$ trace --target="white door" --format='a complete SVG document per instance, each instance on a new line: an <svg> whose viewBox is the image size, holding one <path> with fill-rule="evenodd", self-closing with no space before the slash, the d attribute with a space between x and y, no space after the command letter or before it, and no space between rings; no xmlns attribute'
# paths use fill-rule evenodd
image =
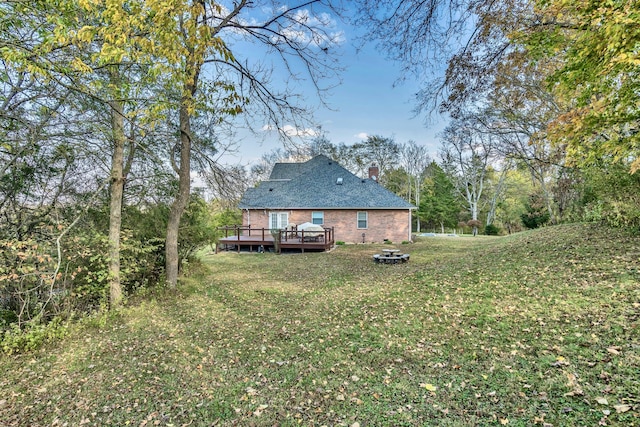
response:
<svg viewBox="0 0 640 427"><path fill-rule="evenodd" d="M284 212L270 212L270 229L284 229L288 224L288 213Z"/></svg>

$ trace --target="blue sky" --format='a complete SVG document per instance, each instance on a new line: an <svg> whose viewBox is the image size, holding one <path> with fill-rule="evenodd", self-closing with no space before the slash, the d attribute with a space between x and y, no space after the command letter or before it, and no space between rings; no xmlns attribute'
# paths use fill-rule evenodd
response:
<svg viewBox="0 0 640 427"><path fill-rule="evenodd" d="M436 137L437 130L432 127L428 130L425 126L424 116L414 117L413 110L415 106L414 94L420 89L416 82L406 81L393 87L400 75L399 67L377 52L375 46L371 45L357 53L352 46L346 46L347 53L344 57L346 69L343 75L343 84L334 90L329 102L336 107L338 111L319 111L318 115L333 142L353 143L362 140L366 134L392 137L400 143L410 140L437 148Z"/></svg>
<svg viewBox="0 0 640 427"><path fill-rule="evenodd" d="M385 137L393 137L397 143L405 143L412 140L421 145L426 145L432 157L436 157L439 144L437 133L442 130L442 123L435 123L426 128L424 116L414 117L413 110L415 106L414 94L420 89L417 83L409 81L393 86L400 76L399 66L386 58L372 42L358 49L360 42L356 37L356 29L343 22L336 22L336 30L344 33L344 40L340 48L340 62L344 70L340 76L342 84L331 90L325 99L332 109L317 107L315 114L315 120L322 128L329 140L335 144L343 143L352 144L363 140L368 135L379 135ZM264 141L256 140L255 135L243 135L240 131L239 153L224 158L230 163L252 163L259 159L261 155L282 146L276 133L264 130ZM318 105L317 96L313 88L302 85L311 105ZM282 76L274 75L274 79L287 80L284 72ZM259 124L254 124L254 128L260 128Z"/></svg>

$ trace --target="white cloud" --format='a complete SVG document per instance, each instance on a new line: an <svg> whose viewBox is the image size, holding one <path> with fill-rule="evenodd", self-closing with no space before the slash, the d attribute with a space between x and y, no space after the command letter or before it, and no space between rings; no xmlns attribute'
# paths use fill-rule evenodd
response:
<svg viewBox="0 0 640 427"><path fill-rule="evenodd" d="M288 136L310 137L317 136L318 132L315 130L310 128L300 129L290 125L285 125L281 131Z"/></svg>
<svg viewBox="0 0 640 427"><path fill-rule="evenodd" d="M285 125L281 128L277 129L272 126L267 124L262 127L262 130L266 132L277 131L281 134L288 137L313 137L318 135L318 133L315 129L309 128L298 128L294 126L290 125Z"/></svg>
<svg viewBox="0 0 640 427"><path fill-rule="evenodd" d="M360 140L366 140L369 136L369 134L365 132L362 132L357 134L353 137L358 138Z"/></svg>
<svg viewBox="0 0 640 427"><path fill-rule="evenodd" d="M297 10L297 11L291 15L291 20L288 27L284 28L280 31L280 35L274 35L271 42L278 43L283 43L287 40L303 44L311 44L323 48L333 45L338 45L345 42L346 38L343 30L338 29L338 23L329 13L321 13L313 16L308 9Z"/></svg>

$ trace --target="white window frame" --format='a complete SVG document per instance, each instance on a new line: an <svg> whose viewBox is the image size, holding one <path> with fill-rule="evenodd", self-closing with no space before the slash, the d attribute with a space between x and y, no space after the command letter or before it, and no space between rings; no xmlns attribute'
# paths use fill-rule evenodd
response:
<svg viewBox="0 0 640 427"><path fill-rule="evenodd" d="M368 229L368 212L366 211L358 211L357 214L357 229ZM365 225L364 227L361 227L360 224L361 221L364 221ZM361 219L361 215L363 214L364 215L364 219Z"/></svg>
<svg viewBox="0 0 640 427"><path fill-rule="evenodd" d="M288 212L269 212L269 229L285 229L288 225Z"/></svg>
<svg viewBox="0 0 640 427"><path fill-rule="evenodd" d="M324 224L324 212L322 211L313 211L311 217L311 221L313 224L322 225ZM316 220L320 220L320 222L316 222Z"/></svg>

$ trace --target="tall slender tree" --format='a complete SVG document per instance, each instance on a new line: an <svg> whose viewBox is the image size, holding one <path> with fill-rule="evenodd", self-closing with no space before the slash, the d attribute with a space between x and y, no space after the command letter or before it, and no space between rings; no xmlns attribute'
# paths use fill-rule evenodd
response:
<svg viewBox="0 0 640 427"><path fill-rule="evenodd" d="M280 89L269 81L269 73L241 60L240 49L233 50L239 38L256 43L275 53L289 76L297 78L293 65L296 60L303 68L318 91L323 91L319 82L338 69L330 49L334 48L337 35L332 33L330 17L325 12L332 7L330 3L312 0L289 5L285 8L266 2L237 1L229 9L218 2L206 0L192 0L179 14L170 30L172 43L179 47L173 71L181 91L178 104L179 139L176 145L178 154L172 163L178 175L178 193L170 209L166 242L166 266L167 282L170 287L176 287L179 272L178 239L180 220L189 199L191 175L191 160L194 137L192 130L192 119L195 111L203 106L206 95L200 91L205 77L212 74L217 90L227 94L214 109L222 116L258 111L285 138L291 135L285 129L285 120L291 120L295 126L303 124L309 111L295 102L295 97L289 88ZM323 13L314 14L313 6L321 7ZM266 10L266 17L258 16Z"/></svg>
<svg viewBox="0 0 640 427"><path fill-rule="evenodd" d="M475 132L473 126L469 126L463 122L454 122L445 129L443 136L441 154L444 169L456 180L456 189L466 202L471 219L475 222L479 220L479 214L482 207L483 199L489 167L496 154L495 141L492 136ZM474 235L477 234L477 226L474 226Z"/></svg>
<svg viewBox="0 0 640 427"><path fill-rule="evenodd" d="M421 202L422 187L424 183L425 175L427 168L432 162L428 149L425 145L419 145L414 141L410 141L400 147L400 161L403 167L407 172L408 185L409 191L407 199L419 207ZM421 231L420 215L416 215L416 223L417 231Z"/></svg>

